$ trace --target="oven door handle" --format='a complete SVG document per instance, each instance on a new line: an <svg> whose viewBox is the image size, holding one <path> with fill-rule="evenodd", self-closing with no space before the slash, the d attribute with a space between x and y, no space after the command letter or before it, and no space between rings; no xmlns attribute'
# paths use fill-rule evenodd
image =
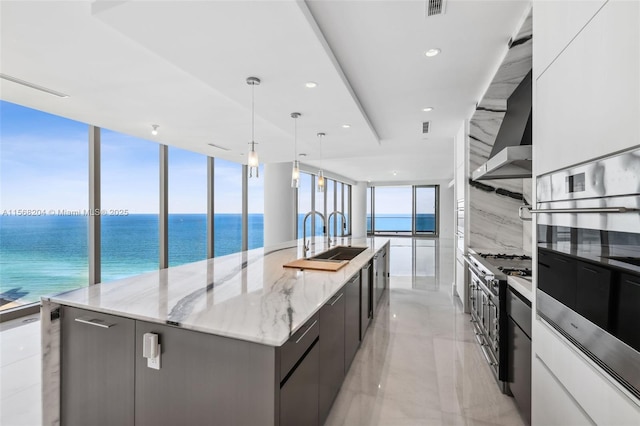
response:
<svg viewBox="0 0 640 426"><path fill-rule="evenodd" d="M519 209L519 214L522 220L528 220L522 217L521 213L524 209L528 209L531 214L554 213L627 213L640 212L640 209L636 208L620 207L604 207L582 208L576 208L542 209L532 209L531 206L521 206Z"/></svg>
<svg viewBox="0 0 640 426"><path fill-rule="evenodd" d="M492 367L494 367L498 366L498 364L492 360L488 352L487 345L488 344L481 344L480 347L483 354L485 358L487 363Z"/></svg>

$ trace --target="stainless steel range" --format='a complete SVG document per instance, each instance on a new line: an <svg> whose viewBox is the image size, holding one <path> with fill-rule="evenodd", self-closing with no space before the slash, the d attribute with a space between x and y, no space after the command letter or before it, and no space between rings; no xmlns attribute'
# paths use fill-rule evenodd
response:
<svg viewBox="0 0 640 426"><path fill-rule="evenodd" d="M480 253L471 252L467 258L470 274L469 295L470 309L475 332L475 336L502 392L508 393L506 384L507 378L507 318L506 307L507 275L514 275L526 277L531 276L531 257L524 255Z"/></svg>

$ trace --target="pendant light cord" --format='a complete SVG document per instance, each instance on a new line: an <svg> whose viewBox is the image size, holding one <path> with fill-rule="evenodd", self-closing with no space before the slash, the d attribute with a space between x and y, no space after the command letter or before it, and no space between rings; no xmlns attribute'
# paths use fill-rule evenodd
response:
<svg viewBox="0 0 640 426"><path fill-rule="evenodd" d="M255 84L252 84L252 127L252 151L254 148L254 104L254 96Z"/></svg>
<svg viewBox="0 0 640 426"><path fill-rule="evenodd" d="M323 157L322 148L322 144L323 136L325 135L319 135L320 141L320 158L321 170L323 170Z"/></svg>

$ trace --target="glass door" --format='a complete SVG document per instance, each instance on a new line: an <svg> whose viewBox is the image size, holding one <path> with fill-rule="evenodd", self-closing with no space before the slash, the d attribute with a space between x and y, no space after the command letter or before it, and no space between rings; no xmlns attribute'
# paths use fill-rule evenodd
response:
<svg viewBox="0 0 640 426"><path fill-rule="evenodd" d="M438 219L437 215L438 199L438 186L413 186L414 198L413 231L414 235L429 235L438 236Z"/></svg>

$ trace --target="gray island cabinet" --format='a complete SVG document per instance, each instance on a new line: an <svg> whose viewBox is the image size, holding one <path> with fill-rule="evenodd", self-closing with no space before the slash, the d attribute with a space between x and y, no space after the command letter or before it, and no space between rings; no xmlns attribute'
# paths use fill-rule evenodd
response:
<svg viewBox="0 0 640 426"><path fill-rule="evenodd" d="M373 294L371 281L360 279L375 254L388 247L388 240L366 239L350 241L353 246L369 247L339 272L285 270L281 265L299 254L299 244L271 251L260 249L173 268L155 273L73 291L43 300L43 424L80 425L316 425L324 423L360 343L363 311L368 312Z"/></svg>

